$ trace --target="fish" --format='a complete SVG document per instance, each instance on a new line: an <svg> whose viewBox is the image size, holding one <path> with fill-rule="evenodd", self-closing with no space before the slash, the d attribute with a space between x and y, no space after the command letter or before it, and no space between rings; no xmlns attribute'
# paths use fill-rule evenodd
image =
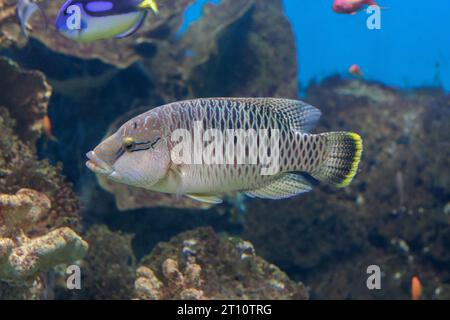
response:
<svg viewBox="0 0 450 320"><path fill-rule="evenodd" d="M350 66L348 71L349 73L358 77L362 77L362 71L360 66L356 64L354 64Z"/></svg>
<svg viewBox="0 0 450 320"><path fill-rule="evenodd" d="M422 287L420 279L416 276L413 276L411 280L411 299L414 300L419 300L422 294Z"/></svg>
<svg viewBox="0 0 450 320"><path fill-rule="evenodd" d="M55 28L64 36L70 39L80 42L90 42L98 40L114 38L124 38L132 35L142 26L149 10L152 10L155 14L159 13L155 0L69 0L60 8L55 21Z"/></svg>
<svg viewBox="0 0 450 320"><path fill-rule="evenodd" d="M42 120L42 126L44 134L47 139L52 141L57 142L57 138L53 135L52 128L52 124L50 119L48 115L45 115L43 119Z"/></svg>
<svg viewBox="0 0 450 320"><path fill-rule="evenodd" d="M86 154L87 158L86 166L96 174L105 176L116 182L159 192L184 196L207 203L216 204L222 203L223 196L230 192L240 192L252 198L270 199L275 200L289 198L312 190L314 184L320 181L341 188L348 186L356 174L362 153L362 139L358 134L350 132L331 132L319 134L310 133L322 115L320 110L302 101L278 98L203 98L171 103L154 108L127 121L115 132Z"/></svg>
<svg viewBox="0 0 450 320"><path fill-rule="evenodd" d="M37 4L31 0L19 0L16 6L16 15L19 22L22 34L26 37L28 37L28 31L27 33L28 23L29 21L34 14L35 12L40 11L43 16L44 16L44 20L47 21L45 15L38 5L39 4Z"/></svg>
<svg viewBox="0 0 450 320"><path fill-rule="evenodd" d="M334 0L334 2L332 8L334 12L344 14L350 14L354 15L355 14L359 11L365 6L368 6L377 5L376 1L374 0Z"/></svg>

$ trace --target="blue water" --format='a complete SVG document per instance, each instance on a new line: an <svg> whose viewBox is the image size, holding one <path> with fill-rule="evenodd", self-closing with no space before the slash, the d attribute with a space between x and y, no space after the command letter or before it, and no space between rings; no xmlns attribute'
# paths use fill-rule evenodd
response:
<svg viewBox="0 0 450 320"><path fill-rule="evenodd" d="M450 1L434 0L379 0L379 5L384 8L381 15L381 30L369 30L365 24L369 15L363 11L354 16L336 14L331 10L332 0L284 0L285 11L294 29L298 54L299 68L299 83L305 87L311 80L320 80L334 73L346 74L350 64L359 64L366 79L380 81L386 84L406 88L425 86L443 86L448 92L450 88ZM209 2L218 3L219 1L199 0L189 8L181 32L185 30L189 24L200 16L203 4Z"/></svg>

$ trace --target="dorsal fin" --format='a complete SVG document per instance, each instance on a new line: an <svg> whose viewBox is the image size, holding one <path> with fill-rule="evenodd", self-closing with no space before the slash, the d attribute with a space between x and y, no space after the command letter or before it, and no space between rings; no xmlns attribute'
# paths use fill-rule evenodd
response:
<svg viewBox="0 0 450 320"><path fill-rule="evenodd" d="M249 197L255 198L272 199L272 200L289 198L295 196L299 194L308 192L312 190L311 185L302 176L297 174L290 173L284 175L270 184L262 188L245 192Z"/></svg>
<svg viewBox="0 0 450 320"><path fill-rule="evenodd" d="M268 98L264 99L264 105L265 105L273 109L275 113L279 114L291 129L300 132L304 133L308 133L312 131L315 127L317 123L321 116L321 111L318 109L304 102L299 100L295 100L275 98Z"/></svg>

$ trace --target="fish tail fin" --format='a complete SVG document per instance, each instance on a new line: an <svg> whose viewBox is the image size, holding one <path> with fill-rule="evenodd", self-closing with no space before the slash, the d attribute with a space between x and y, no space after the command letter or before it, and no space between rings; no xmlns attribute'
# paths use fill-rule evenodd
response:
<svg viewBox="0 0 450 320"><path fill-rule="evenodd" d="M144 9L150 9L156 14L160 13L159 12L158 6L155 0L144 0L139 4L139 8Z"/></svg>
<svg viewBox="0 0 450 320"><path fill-rule="evenodd" d="M339 188L342 188L348 186L356 174L362 153L363 145L361 137L357 133L343 132L332 132L323 134L321 135L326 137L326 157L322 164L318 169L311 172L312 176L320 181L326 182Z"/></svg>

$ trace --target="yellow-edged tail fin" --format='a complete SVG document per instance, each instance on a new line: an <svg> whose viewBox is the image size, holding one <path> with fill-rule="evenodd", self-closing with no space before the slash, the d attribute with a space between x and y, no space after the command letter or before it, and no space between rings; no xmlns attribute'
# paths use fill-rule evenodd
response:
<svg viewBox="0 0 450 320"><path fill-rule="evenodd" d="M139 4L139 8L146 9L150 9L156 14L160 13L159 12L157 4L155 0L144 0Z"/></svg>
<svg viewBox="0 0 450 320"><path fill-rule="evenodd" d="M356 174L362 153L363 145L361 137L357 133L343 132L333 132L329 133L321 134L327 138L326 147L327 155L321 166L310 175L319 180L341 188L348 186Z"/></svg>

